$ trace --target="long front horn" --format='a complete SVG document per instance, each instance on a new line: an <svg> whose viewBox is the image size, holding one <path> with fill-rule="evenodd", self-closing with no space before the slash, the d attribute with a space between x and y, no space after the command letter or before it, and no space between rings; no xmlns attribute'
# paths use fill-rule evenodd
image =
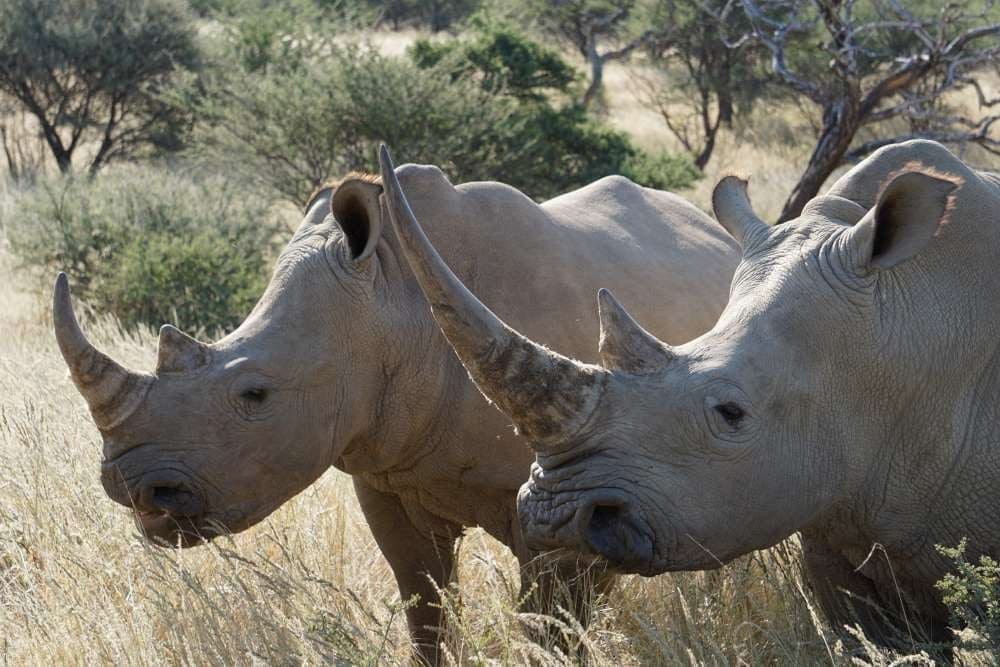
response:
<svg viewBox="0 0 1000 667"><path fill-rule="evenodd" d="M408 261L431 307L435 319L481 392L510 418L537 452L549 451L572 437L586 422L596 407L606 379L606 372L598 367L577 362L538 345L510 328L474 296L448 267L423 232L400 186L387 148L383 145L380 151L381 174L389 213Z"/></svg>
<svg viewBox="0 0 1000 667"><path fill-rule="evenodd" d="M56 338L62 355L68 366L74 383L88 404L96 425L103 431L111 429L122 422L138 405L144 397L152 380L149 376L128 370L98 350L87 340L78 323L71 302L67 276L60 272L55 283L53 302L53 320Z"/></svg>

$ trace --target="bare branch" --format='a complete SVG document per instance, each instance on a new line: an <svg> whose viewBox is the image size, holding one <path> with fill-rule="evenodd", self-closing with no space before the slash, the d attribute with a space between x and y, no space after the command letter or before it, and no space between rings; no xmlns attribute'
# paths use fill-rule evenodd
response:
<svg viewBox="0 0 1000 667"><path fill-rule="evenodd" d="M824 103L828 98L828 93L818 84L792 72L788 67L785 52L789 37L798 32L803 32L812 27L809 23L794 22L782 23L768 18L754 0L741 0L742 6L751 23L754 37L772 53L772 70L790 87L820 104ZM769 35L764 29L764 25L771 30Z"/></svg>
<svg viewBox="0 0 1000 667"><path fill-rule="evenodd" d="M874 151L885 146L914 139L929 139L940 143L957 144L974 143L993 153L1000 151L1000 139L989 135L993 124L1000 120L1000 115L995 115L984 119L977 131L963 132L922 132L882 138L866 142L851 151L844 156L842 163L856 163Z"/></svg>

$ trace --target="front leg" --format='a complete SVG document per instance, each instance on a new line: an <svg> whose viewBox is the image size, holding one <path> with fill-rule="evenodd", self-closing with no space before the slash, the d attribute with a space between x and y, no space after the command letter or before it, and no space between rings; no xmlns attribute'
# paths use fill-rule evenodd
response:
<svg viewBox="0 0 1000 667"><path fill-rule="evenodd" d="M436 587L443 589L452 577L455 541L461 531L459 527L444 526L443 534L417 529L398 496L376 490L354 475L354 486L362 509L376 542L392 568L403 602L415 595L419 596L418 602L406 610L409 631L417 656L424 662L431 665L439 665L439 646L442 624L442 612Z"/></svg>
<svg viewBox="0 0 1000 667"><path fill-rule="evenodd" d="M904 618L898 603L888 602L871 579L859 572L845 556L830 546L821 531L803 531L801 535L805 568L809 583L825 615L838 634L844 635L844 627L858 625L868 639L879 646L904 651L912 651L915 647L912 641L927 641L949 646L953 638L946 624L920 617L912 608ZM951 651L946 648L940 658L947 660ZM901 595L900 591L891 591L888 595Z"/></svg>

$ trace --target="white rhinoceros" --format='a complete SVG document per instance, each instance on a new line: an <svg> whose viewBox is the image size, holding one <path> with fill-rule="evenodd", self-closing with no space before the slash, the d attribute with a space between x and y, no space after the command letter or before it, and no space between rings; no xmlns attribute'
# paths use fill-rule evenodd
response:
<svg viewBox="0 0 1000 667"><path fill-rule="evenodd" d="M1000 557L1000 301L1000 176L972 170L938 143L913 141L884 148L842 177L828 193L809 202L799 219L771 228L753 214L743 181L730 177L720 182L712 198L718 220L744 248L728 304L714 329L684 345L670 346L642 329L605 290L600 293L602 366L583 364L547 350L509 327L465 289L428 244L391 173L383 181L399 238L444 332L486 396L510 416L538 455L518 498L526 543L538 550L564 548L602 557L623 570L647 575L713 567L801 532L808 575L826 614L837 626L858 621L871 638L891 645L897 638L894 619L912 635L947 641L947 614L934 587L951 565L934 547L968 540L967 558Z"/></svg>
<svg viewBox="0 0 1000 667"><path fill-rule="evenodd" d="M422 603L406 611L413 638L427 660L435 662L441 616L429 575L441 586L450 574L455 540L467 526L480 526L512 549L522 564L534 556L523 542L516 513L516 494L533 458L506 418L483 399L436 326L387 220L377 179L352 178L319 192L281 258L266 292L244 323L216 344L202 344L168 325L161 328L157 368L152 375L127 370L88 344L74 317L65 276L54 287L54 323L60 349L104 439L103 484L110 498L137 510L144 532L165 542L192 545L222 529L237 532L257 523L333 466L352 474L362 509L405 598L419 594ZM586 360L595 357L592 340L599 327L590 302L597 286L610 284L639 308L659 336L680 343L710 328L724 307L739 247L710 218L677 196L640 187L621 177L609 177L541 205L500 183L469 183L455 188L436 167L407 165L397 171L432 237L458 272L500 315L551 347Z"/></svg>

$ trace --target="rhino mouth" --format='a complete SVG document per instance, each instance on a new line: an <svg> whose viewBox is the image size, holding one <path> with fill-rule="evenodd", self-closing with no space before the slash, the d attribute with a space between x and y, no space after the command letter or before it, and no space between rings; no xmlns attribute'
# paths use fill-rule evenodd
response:
<svg viewBox="0 0 1000 667"><path fill-rule="evenodd" d="M522 530L529 547L536 550L574 552L589 559L602 561L614 571L650 576L659 572L657 566L655 533L638 509L638 503L627 493L618 489L600 488L576 492L564 491L555 493L541 489L529 482L522 487L518 500L518 511L521 518Z"/></svg>
<svg viewBox="0 0 1000 667"><path fill-rule="evenodd" d="M166 512L157 510L142 510L136 509L135 514L136 522L146 539L157 546L187 548L200 545L209 541L220 533L202 522L199 517L174 516Z"/></svg>
<svg viewBox="0 0 1000 667"><path fill-rule="evenodd" d="M106 493L111 500L133 511L137 526L149 541L159 546L188 547L204 543L224 532L218 524L210 520L207 502L201 487L180 463L172 462L148 468L132 453L141 448L137 447L102 465L101 480Z"/></svg>

